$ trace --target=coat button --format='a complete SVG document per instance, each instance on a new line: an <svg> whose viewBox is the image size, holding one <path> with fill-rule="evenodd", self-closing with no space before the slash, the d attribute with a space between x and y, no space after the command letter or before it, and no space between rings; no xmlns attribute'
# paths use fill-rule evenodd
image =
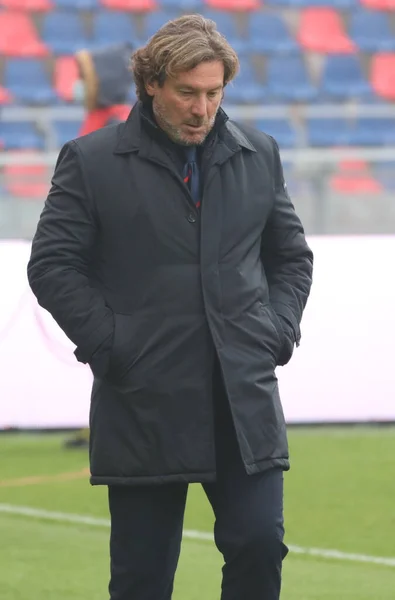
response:
<svg viewBox="0 0 395 600"><path fill-rule="evenodd" d="M195 223L196 221L196 215L194 213L190 213L187 218L187 220L191 223Z"/></svg>

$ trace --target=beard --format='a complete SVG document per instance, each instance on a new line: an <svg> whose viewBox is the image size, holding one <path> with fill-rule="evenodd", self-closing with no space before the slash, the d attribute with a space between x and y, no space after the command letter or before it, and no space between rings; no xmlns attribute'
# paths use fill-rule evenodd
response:
<svg viewBox="0 0 395 600"><path fill-rule="evenodd" d="M170 119L166 107L154 96L152 105L153 113L159 126L168 136L171 140L178 144L186 146L203 144L205 140L215 124L216 116L219 109L219 104L214 115L210 119L202 118L192 118L184 124L197 127L201 127L204 129L198 134L188 134L184 131L181 126L174 125Z"/></svg>

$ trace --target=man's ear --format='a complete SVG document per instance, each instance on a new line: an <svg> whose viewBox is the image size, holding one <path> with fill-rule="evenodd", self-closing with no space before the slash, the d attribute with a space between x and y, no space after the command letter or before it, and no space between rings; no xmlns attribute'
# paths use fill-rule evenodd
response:
<svg viewBox="0 0 395 600"><path fill-rule="evenodd" d="M156 81L151 80L151 81L145 83L146 94L147 93L150 97L154 96L158 85Z"/></svg>

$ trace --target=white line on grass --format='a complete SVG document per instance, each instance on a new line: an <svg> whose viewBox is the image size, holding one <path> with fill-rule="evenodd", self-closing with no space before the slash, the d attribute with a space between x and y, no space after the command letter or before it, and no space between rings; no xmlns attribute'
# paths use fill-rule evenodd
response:
<svg viewBox="0 0 395 600"><path fill-rule="evenodd" d="M76 514L50 511L28 507L6 504L0 504L0 513L5 513L22 516L66 523L80 524L97 527L104 527L108 528L110 524L109 520L105 519ZM360 554L346 553L338 550L315 548L302 547L293 545L289 545L289 549L291 553L318 557L343 561L348 561L383 565L395 567L395 558L373 556ZM192 530L184 530L183 537L187 539L191 539L209 541L213 542L213 536L211 533Z"/></svg>

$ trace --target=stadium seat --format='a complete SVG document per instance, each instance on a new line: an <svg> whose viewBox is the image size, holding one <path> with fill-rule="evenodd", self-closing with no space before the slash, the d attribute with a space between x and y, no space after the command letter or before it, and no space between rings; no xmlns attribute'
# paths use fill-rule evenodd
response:
<svg viewBox="0 0 395 600"><path fill-rule="evenodd" d="M0 105L10 103L12 100L12 96L9 92L8 90L7 90L1 86L0 87Z"/></svg>
<svg viewBox="0 0 395 600"><path fill-rule="evenodd" d="M249 52L250 44L249 39L240 37L237 25L237 21L234 15L228 12L214 11L204 11L204 16L216 22L218 30L225 36L237 53L242 54Z"/></svg>
<svg viewBox="0 0 395 600"><path fill-rule="evenodd" d="M259 9L261 5L259 0L206 0L206 4L211 8L219 10L230 11L242 11L242 12L255 10Z"/></svg>
<svg viewBox="0 0 395 600"><path fill-rule="evenodd" d="M395 120L387 118L359 118L354 123L351 135L351 144L358 146L390 146L395 145Z"/></svg>
<svg viewBox="0 0 395 600"><path fill-rule="evenodd" d="M249 25L250 51L258 53L294 53L300 51L300 47L291 35L284 21L280 15L267 12L260 12L250 16Z"/></svg>
<svg viewBox="0 0 395 600"><path fill-rule="evenodd" d="M52 0L1 0L0 5L5 8L11 10L31 12L52 10L54 6Z"/></svg>
<svg viewBox="0 0 395 600"><path fill-rule="evenodd" d="M5 66L4 79L4 83L15 99L22 104L49 104L56 102L57 98L56 94L51 85L50 80L46 72L42 62L36 59L19 59L17 58L8 60Z"/></svg>
<svg viewBox="0 0 395 600"><path fill-rule="evenodd" d="M82 21L77 13L66 11L55 11L44 17L42 34L42 38L54 54L67 55L73 54L79 50L90 46L89 42L85 33Z"/></svg>
<svg viewBox="0 0 395 600"><path fill-rule="evenodd" d="M57 9L61 9L81 11L90 11L95 10L99 7L98 0L53 0L54 3Z"/></svg>
<svg viewBox="0 0 395 600"><path fill-rule="evenodd" d="M340 172L333 175L330 180L330 186L332 190L340 194L349 195L374 194L382 192L382 186L369 172L363 173L344 173Z"/></svg>
<svg viewBox="0 0 395 600"><path fill-rule="evenodd" d="M349 53L355 51L355 45L348 37L345 31L340 15L333 8L306 8L301 13L298 32L298 40L305 50L326 53Z"/></svg>
<svg viewBox="0 0 395 600"><path fill-rule="evenodd" d="M62 146L67 142L78 137L79 131L82 124L78 121L54 121L53 124L58 147Z"/></svg>
<svg viewBox="0 0 395 600"><path fill-rule="evenodd" d="M394 161L390 161L386 162L379 162L374 165L374 174L377 179L385 189L389 192L395 192L395 165Z"/></svg>
<svg viewBox="0 0 395 600"><path fill-rule="evenodd" d="M345 100L349 98L366 98L373 95L373 92L369 82L364 77L359 57L354 55L336 55L334 56L328 56L324 66L321 83L321 94L331 100Z"/></svg>
<svg viewBox="0 0 395 600"><path fill-rule="evenodd" d="M360 50L369 52L384 51L391 51L395 50L395 37L392 33L388 16L384 13L371 10L360 10L351 14L350 19L350 25L349 32L351 38Z"/></svg>
<svg viewBox="0 0 395 600"><path fill-rule="evenodd" d="M350 124L346 119L336 118L314 118L306 119L306 135L308 144L315 147L338 146L345 146L350 145L350 140L351 136L350 131Z"/></svg>
<svg viewBox="0 0 395 600"><path fill-rule="evenodd" d="M145 43L147 39L151 37L155 32L167 22L178 15L174 13L162 11L156 11L146 14L145 17L143 31L142 36L139 36L139 43Z"/></svg>
<svg viewBox="0 0 395 600"><path fill-rule="evenodd" d="M341 119L319 119L307 119L307 134L308 140L312 146L378 146L395 145L395 122L393 119L379 118Z"/></svg>
<svg viewBox="0 0 395 600"><path fill-rule="evenodd" d="M22 12L10 11L0 12L0 53L6 56L23 57L41 57L48 54L48 50L44 43L39 38L36 30L29 16Z"/></svg>
<svg viewBox="0 0 395 600"><path fill-rule="evenodd" d="M329 7L337 9L351 9L359 6L359 0L266 0L265 4L277 6L290 7L294 8L317 7Z"/></svg>
<svg viewBox="0 0 395 600"><path fill-rule="evenodd" d="M395 9L395 0L360 0L363 6L376 10L378 10L391 11Z"/></svg>
<svg viewBox="0 0 395 600"><path fill-rule="evenodd" d="M126 11L137 12L147 12L155 10L157 6L156 0L101 0L101 4L105 7L114 10Z"/></svg>
<svg viewBox="0 0 395 600"><path fill-rule="evenodd" d="M38 150L42 150L44 146L43 138L38 133L33 122L0 122L0 138L3 142L5 150L17 150L29 148Z"/></svg>
<svg viewBox="0 0 395 600"><path fill-rule="evenodd" d="M235 80L226 86L225 93L225 101L231 103L258 103L263 102L266 97L265 87L255 80L255 73L251 63L246 59L240 59L240 71Z"/></svg>
<svg viewBox="0 0 395 600"><path fill-rule="evenodd" d="M194 11L202 13L204 8L204 0L158 0L158 3L161 8L165 10L182 11Z"/></svg>
<svg viewBox="0 0 395 600"><path fill-rule="evenodd" d="M372 58L370 79L374 90L377 95L387 100L395 100L395 53L392 54L386 53L377 54Z"/></svg>
<svg viewBox="0 0 395 600"><path fill-rule="evenodd" d="M71 102L73 98L72 97L73 84L78 77L79 76L77 63L74 57L60 57L56 60L54 74L55 89L59 98L67 102Z"/></svg>
<svg viewBox="0 0 395 600"><path fill-rule="evenodd" d="M115 44L125 42L131 42L132 44L136 36L133 30L131 18L129 14L124 12L102 10L93 17L93 45L101 46Z"/></svg>
<svg viewBox="0 0 395 600"><path fill-rule="evenodd" d="M376 193L380 191L382 187L378 181L371 176L369 166L367 162L363 160L342 160L338 165L338 170L333 176L330 181L330 186L335 191L344 194L353 194Z"/></svg>
<svg viewBox="0 0 395 600"><path fill-rule="evenodd" d="M5 185L8 192L14 197L44 200L48 192L50 175L48 167L44 164L36 164L32 165L24 164L21 159L21 164L5 165L3 172ZM12 151L13 158L22 157L27 153L32 154L36 154L35 150L27 149L28 150Z"/></svg>
<svg viewBox="0 0 395 600"><path fill-rule="evenodd" d="M270 135L275 138L281 148L294 148L297 144L297 134L294 128L287 119L269 119L267 120L261 120L256 123L256 127L260 130Z"/></svg>
<svg viewBox="0 0 395 600"><path fill-rule="evenodd" d="M302 57L294 56L296 57L272 57L267 60L266 78L267 92L271 98L288 102L295 101L304 102L313 101L317 96L317 89L312 84L309 78L305 63Z"/></svg>

